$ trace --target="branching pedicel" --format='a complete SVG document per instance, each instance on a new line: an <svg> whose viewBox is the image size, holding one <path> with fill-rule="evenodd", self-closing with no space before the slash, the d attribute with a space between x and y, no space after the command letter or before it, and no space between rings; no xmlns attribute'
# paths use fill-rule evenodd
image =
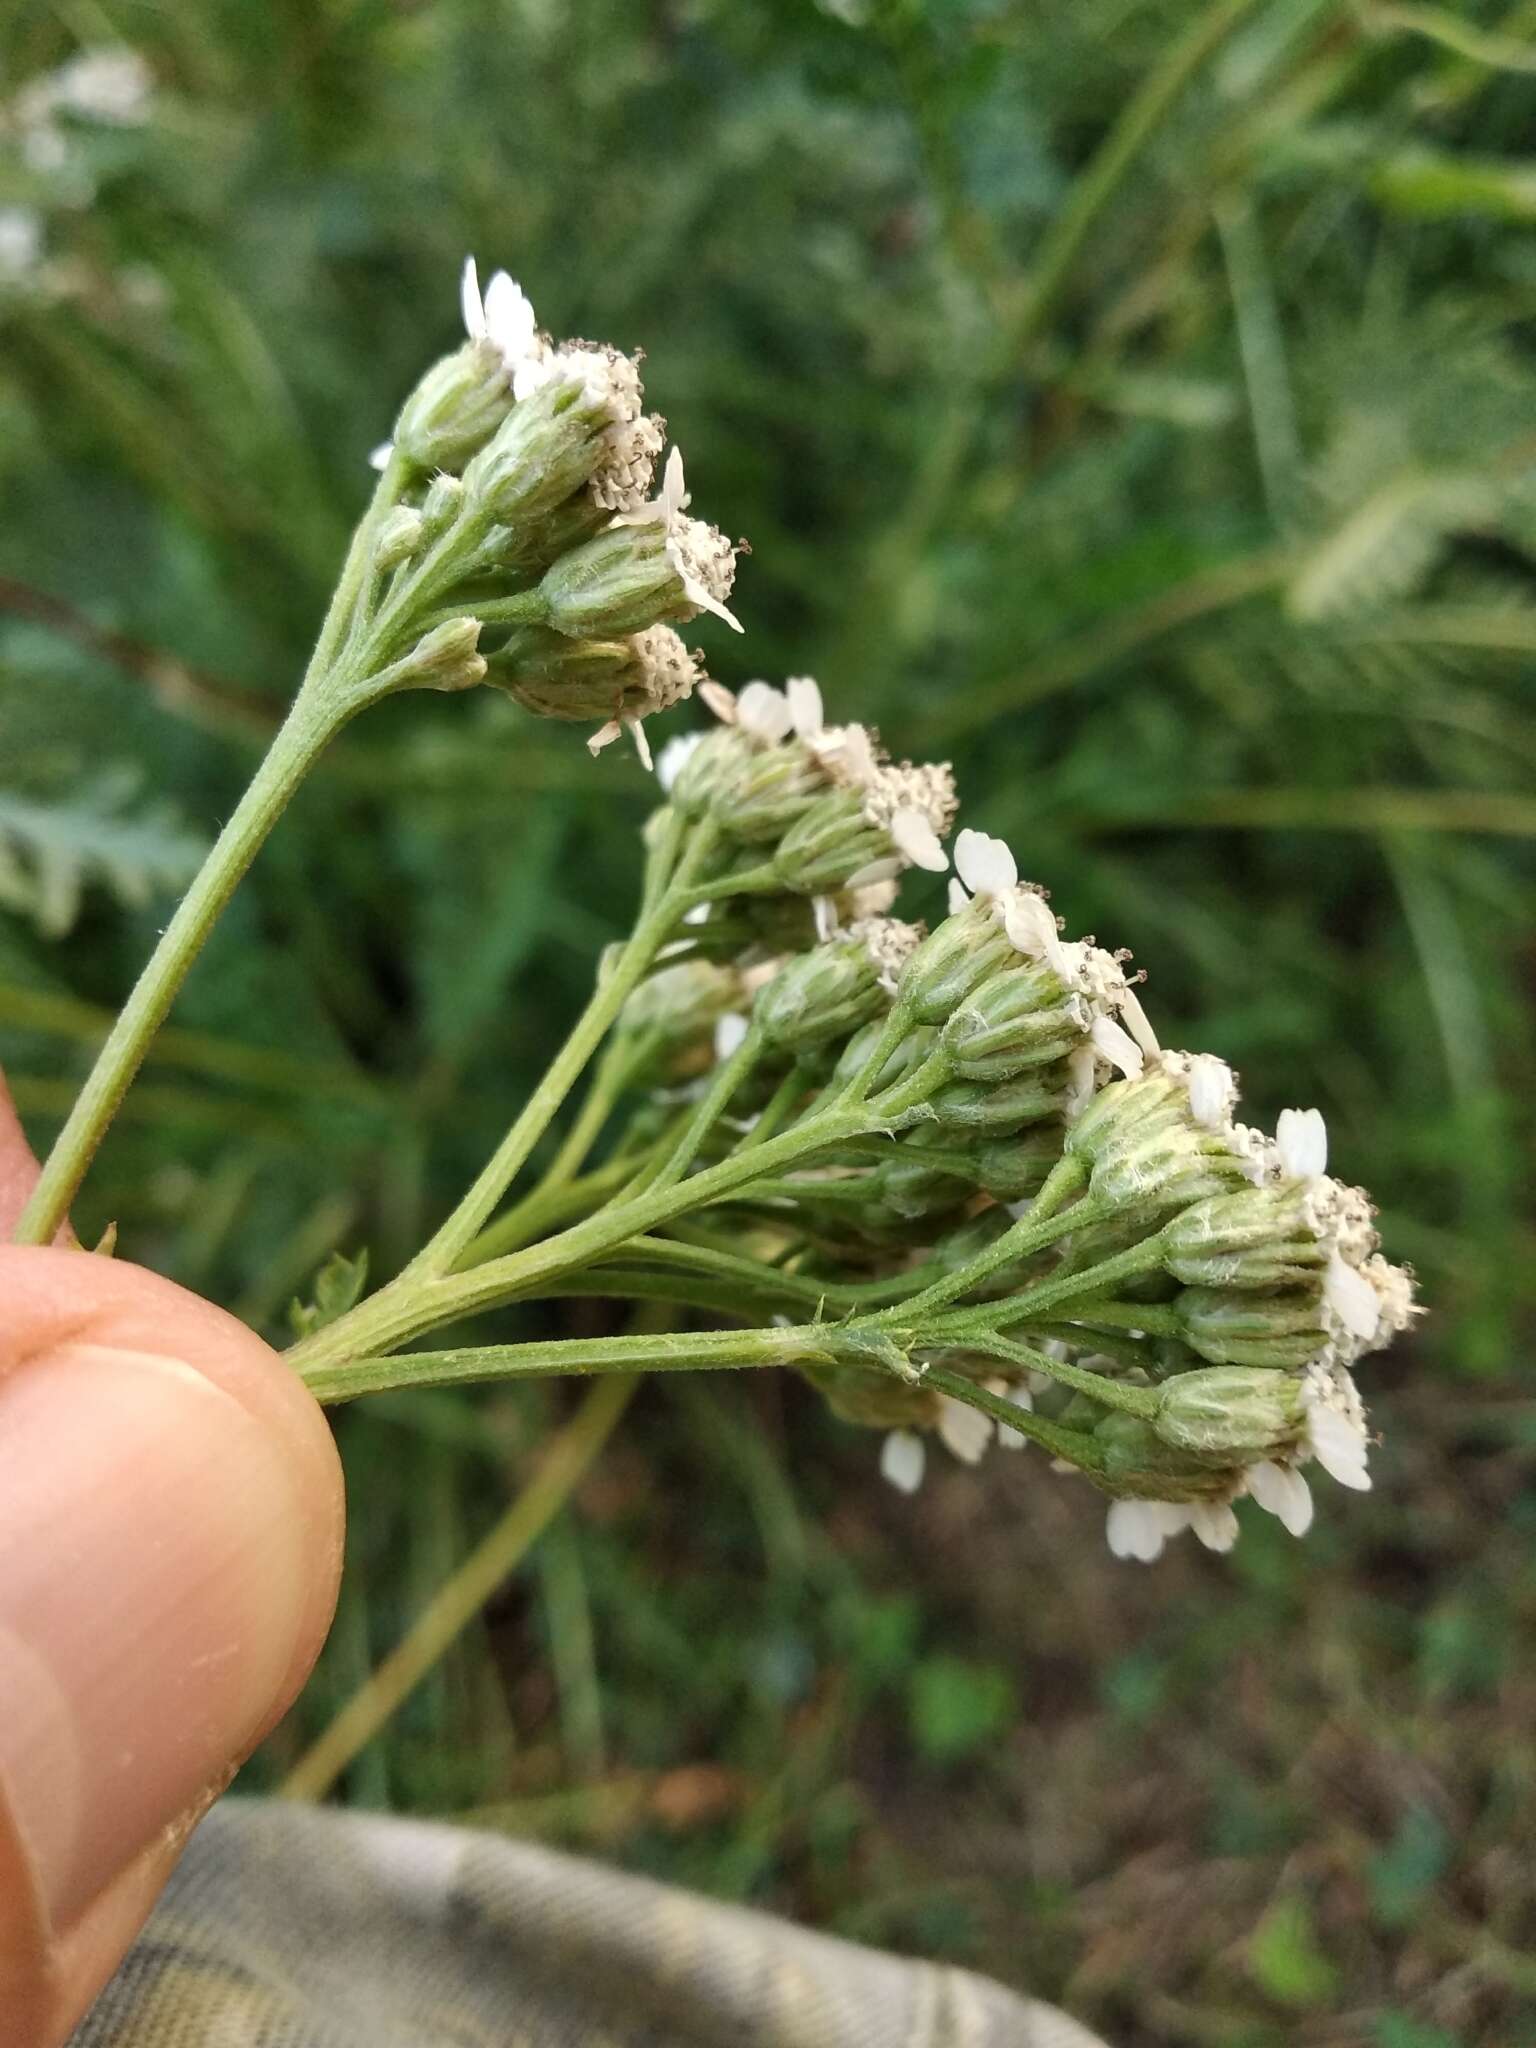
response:
<svg viewBox="0 0 1536 2048"><path fill-rule="evenodd" d="M930 1432L964 1460L1032 1441L1110 1496L1108 1539L1117 1555L1150 1560L1184 1527L1213 1550L1230 1547L1245 1494L1301 1535L1313 1513L1304 1467L1314 1460L1346 1487L1368 1487L1366 1421L1350 1368L1412 1321L1411 1279L1381 1258L1366 1196L1328 1177L1322 1116L1287 1110L1273 1139L1234 1120L1237 1084L1219 1059L1160 1048L1120 953L1063 937L1060 921L999 840L961 830L946 918L931 933L890 915L906 868L943 870L957 802L947 766L891 761L864 727L826 725L820 689L806 677L731 693L708 681L673 627L705 611L727 619L737 550L692 517L675 448L651 497L664 424L644 412L636 362L603 344L550 342L518 287L500 272L481 295L472 262L463 281L467 344L431 370L406 404L291 719L135 991L51 1158L19 1236L50 1238L208 926L317 749L353 713L397 688L499 684L534 714L590 721L594 751L627 730L649 763L643 720L697 691L719 722L662 750L638 916L565 1045L472 1188L404 1272L294 1347L292 1363L325 1400L396 1386L535 1374L792 1366L843 1416L885 1431L882 1468L904 1490L918 1485ZM401 1348L487 1308L577 1294L668 1302L724 1315L742 1328L433 1350ZM584 1075L586 1097L557 1146L544 1142ZM507 1203L535 1152L547 1162L532 1186Z"/></svg>

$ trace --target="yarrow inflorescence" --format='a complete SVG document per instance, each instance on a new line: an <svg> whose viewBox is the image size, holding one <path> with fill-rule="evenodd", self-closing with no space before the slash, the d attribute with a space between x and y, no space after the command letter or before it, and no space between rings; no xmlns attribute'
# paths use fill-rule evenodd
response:
<svg viewBox="0 0 1536 2048"><path fill-rule="evenodd" d="M920 1485L930 1436L965 1464L1031 1443L1108 1496L1110 1549L1146 1561L1186 1528L1212 1550L1230 1547L1245 1499L1299 1536L1312 1521L1311 1468L1356 1491L1369 1487L1369 1431L1353 1370L1415 1318L1411 1276L1382 1257L1369 1197L1328 1173L1328 1135L1319 1111L1285 1109L1272 1134L1237 1119L1237 1078L1220 1058L1161 1044L1127 952L1068 926L1004 840L958 821L950 764L894 758L870 727L832 720L811 676L724 688L677 630L707 616L741 631L730 604L741 546L693 513L681 455L644 403L639 357L590 339L555 341L507 272L482 283L472 258L460 279L464 342L429 368L403 403L293 707L113 1029L16 1222L19 1243L56 1238L99 1141L220 907L300 778L346 721L396 691L497 688L532 715L588 724L594 754L627 732L648 767L647 721L697 697L714 725L667 741L654 764L662 799L645 824L635 924L603 957L590 999L553 1063L460 1200L398 1274L361 1301L362 1262L349 1264L348 1307L301 1307L292 1364L323 1398L470 1376L776 1365L801 1373L844 1420L883 1432L881 1470L903 1492ZM414 1340L488 1309L575 1293L707 1311L719 1325L425 1351ZM113 70L64 74L47 106L131 121L146 80ZM933 925L899 914L899 893L914 875L948 878ZM32 263L32 221L0 210L0 275ZM544 1144L582 1077L587 1097L557 1144Z"/></svg>

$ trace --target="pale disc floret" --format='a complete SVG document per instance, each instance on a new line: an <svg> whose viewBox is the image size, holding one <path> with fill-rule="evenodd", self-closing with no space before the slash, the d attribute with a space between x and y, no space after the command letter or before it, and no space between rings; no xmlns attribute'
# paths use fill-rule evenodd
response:
<svg viewBox="0 0 1536 2048"><path fill-rule="evenodd" d="M1304 1446L1337 1482L1356 1491L1369 1491L1372 1483L1367 1467L1369 1439L1364 1407L1351 1375L1344 1367L1308 1366L1303 1382Z"/></svg>
<svg viewBox="0 0 1536 2048"><path fill-rule="evenodd" d="M666 531L666 553L688 599L697 609L711 611L740 633L742 626L724 603L733 587L738 550L717 528L686 515L692 497L685 487L682 452L674 445L667 459L660 492L654 501L618 514L611 523L615 527L661 523Z"/></svg>
<svg viewBox="0 0 1536 2048"><path fill-rule="evenodd" d="M654 478L655 464L665 444L666 423L659 415L645 414L638 360L608 344L572 339L522 362L513 380L514 395L521 400L547 384L560 380L580 384L584 406L607 416L602 454L587 486L588 494L600 509L631 516L645 509Z"/></svg>
<svg viewBox="0 0 1536 2048"><path fill-rule="evenodd" d="M948 1395L940 1395L937 1429L942 1442L957 1459L968 1464L978 1464L992 1438L995 1426L991 1417L979 1409Z"/></svg>
<svg viewBox="0 0 1536 2048"><path fill-rule="evenodd" d="M1306 1183L1306 1220L1327 1254L1323 1285L1324 1327L1330 1339L1326 1359L1348 1364L1380 1340L1383 1302L1363 1269L1379 1243L1372 1221L1373 1211L1365 1191L1321 1175Z"/></svg>
<svg viewBox="0 0 1536 2048"><path fill-rule="evenodd" d="M949 864L940 839L949 828L958 806L953 775L947 763L903 763L877 765L864 787L863 814L868 822L887 831L897 852L906 864L944 873Z"/></svg>
<svg viewBox="0 0 1536 2048"><path fill-rule="evenodd" d="M921 926L881 915L858 918L846 928L845 937L860 942L875 969L879 986L889 994L894 994L902 968L926 933ZM835 935L835 930L825 935L830 938Z"/></svg>
<svg viewBox="0 0 1536 2048"><path fill-rule="evenodd" d="M881 1449L880 1469L884 1479L902 1493L911 1494L920 1486L926 1462L926 1447L922 1436L910 1430L894 1430L886 1435Z"/></svg>
<svg viewBox="0 0 1536 2048"><path fill-rule="evenodd" d="M652 764L650 748L642 729L642 720L655 713L663 712L690 697L703 675L700 658L686 647L680 636L668 626L656 625L632 636L633 670L627 682L625 707L591 736L587 744L594 755L629 729L640 759L648 769Z"/></svg>

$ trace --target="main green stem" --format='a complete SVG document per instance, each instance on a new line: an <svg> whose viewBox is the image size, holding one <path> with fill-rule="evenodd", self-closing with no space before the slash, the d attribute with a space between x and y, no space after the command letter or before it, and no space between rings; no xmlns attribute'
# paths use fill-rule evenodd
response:
<svg viewBox="0 0 1536 2048"><path fill-rule="evenodd" d="M302 693L278 732L263 763L209 853L117 1017L49 1155L14 1229L15 1243L45 1245L56 1237L100 1144L208 934L320 750L349 713Z"/></svg>
<svg viewBox="0 0 1536 2048"><path fill-rule="evenodd" d="M102 1140L211 929L321 749L368 699L365 689L348 687L350 676L354 618L369 575L376 532L405 480L397 457L387 467L355 535L301 686L263 761L166 928L107 1037L14 1227L13 1240L20 1244L48 1244L57 1236Z"/></svg>

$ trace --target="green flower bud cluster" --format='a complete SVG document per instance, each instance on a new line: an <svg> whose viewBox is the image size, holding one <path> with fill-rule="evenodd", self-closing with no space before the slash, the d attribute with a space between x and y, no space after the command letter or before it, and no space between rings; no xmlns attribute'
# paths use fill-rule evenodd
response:
<svg viewBox="0 0 1536 2048"><path fill-rule="evenodd" d="M637 362L606 345L573 340L557 346L539 330L527 298L504 272L493 277L482 296L472 261L462 281L467 343L430 369L402 408L391 447L378 452L392 496L371 534L370 651L402 688L415 679L402 665L406 652L450 614L478 620L490 678L536 716L599 721L593 751L628 729L648 764L641 721L689 696L704 677L671 627L709 609L736 625L726 606L738 552L715 529L689 516L680 455L674 447L657 497L649 497L666 424L644 411Z"/></svg>

